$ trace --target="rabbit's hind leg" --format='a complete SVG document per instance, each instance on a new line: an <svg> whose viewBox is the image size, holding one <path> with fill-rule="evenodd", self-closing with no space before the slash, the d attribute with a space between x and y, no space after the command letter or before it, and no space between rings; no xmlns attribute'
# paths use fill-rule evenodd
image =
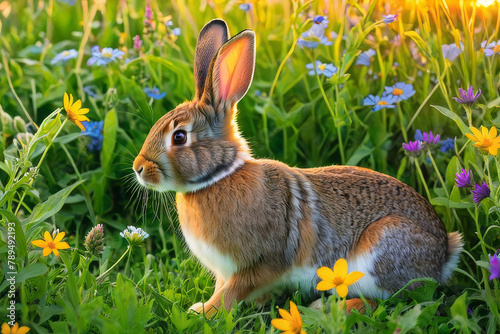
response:
<svg viewBox="0 0 500 334"><path fill-rule="evenodd" d="M420 228L418 223L409 218L398 215L388 215L369 225L362 234L357 244L348 255L347 259L349 271L359 271L366 274L359 281L349 287L349 296L357 296L362 295L368 298L387 298L401 288L412 279L426 277L431 277L439 280L443 267L446 262L446 243L440 235L436 235Z"/></svg>

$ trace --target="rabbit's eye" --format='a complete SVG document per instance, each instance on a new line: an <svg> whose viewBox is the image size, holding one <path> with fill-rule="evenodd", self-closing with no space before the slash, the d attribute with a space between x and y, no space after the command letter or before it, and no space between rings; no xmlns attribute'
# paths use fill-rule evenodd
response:
<svg viewBox="0 0 500 334"><path fill-rule="evenodd" d="M174 132L172 138L172 143L175 145L181 145L185 143L186 143L187 138L187 134L186 131L182 130L178 130Z"/></svg>

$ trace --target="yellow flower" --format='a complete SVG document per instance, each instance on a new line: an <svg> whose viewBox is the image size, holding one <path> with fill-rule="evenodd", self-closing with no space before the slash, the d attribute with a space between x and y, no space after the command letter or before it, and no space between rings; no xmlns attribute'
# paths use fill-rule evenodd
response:
<svg viewBox="0 0 500 334"><path fill-rule="evenodd" d="M474 135L469 134L465 134L469 139L475 142L473 146L478 148L486 154L488 153L495 156L497 155L498 148L500 148L500 136L497 136L497 130L494 126L488 131L487 127L481 126L481 131L474 127L471 127L470 129Z"/></svg>
<svg viewBox="0 0 500 334"><path fill-rule="evenodd" d="M340 259L335 263L333 272L329 267L322 267L317 270L317 274L323 280L319 282L316 288L317 290L324 291L336 288L338 295L342 298L346 297L348 293L348 286L354 283L364 276L364 273L356 271L352 272L348 274L347 260L343 259Z"/></svg>
<svg viewBox="0 0 500 334"><path fill-rule="evenodd" d="M48 256L52 252L57 256L59 256L59 249L67 249L71 247L65 242L61 242L65 235L65 232L61 232L56 235L54 240L51 235L48 231L45 231L44 236L44 240L35 240L31 242L35 246L43 248L43 255Z"/></svg>
<svg viewBox="0 0 500 334"><path fill-rule="evenodd" d="M72 94L68 95L66 92L64 95L64 107L67 113L68 119L73 122L83 131L85 131L85 127L82 125L81 121L89 121L89 119L83 115L89 112L89 108L81 108L81 100L77 100L73 105L73 98Z"/></svg>
<svg viewBox="0 0 500 334"><path fill-rule="evenodd" d="M273 319L271 322L272 325L279 330L284 331L284 334L307 334L302 328L302 321L296 304L290 301L290 313L283 309L279 309L279 312L283 319Z"/></svg>
<svg viewBox="0 0 500 334"><path fill-rule="evenodd" d="M26 326L21 326L23 327L18 328L19 326L17 322L16 321L15 325L11 328L8 323L4 322L1 327L1 334L24 334L30 331L30 328Z"/></svg>

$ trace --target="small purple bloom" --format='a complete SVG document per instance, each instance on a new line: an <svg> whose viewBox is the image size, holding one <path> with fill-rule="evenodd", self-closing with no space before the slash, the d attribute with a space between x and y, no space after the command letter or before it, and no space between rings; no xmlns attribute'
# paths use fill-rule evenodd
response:
<svg viewBox="0 0 500 334"><path fill-rule="evenodd" d="M407 145L407 143L404 143L402 144L403 148L408 155L413 156L415 157L419 155L422 147L422 145L420 141L409 141Z"/></svg>
<svg viewBox="0 0 500 334"><path fill-rule="evenodd" d="M325 16L318 15L313 18L313 23L321 25L325 30L328 26L329 21L328 20L326 16Z"/></svg>
<svg viewBox="0 0 500 334"><path fill-rule="evenodd" d="M176 36L180 36L181 34L181 28L177 27L172 30L172 31L175 37Z"/></svg>
<svg viewBox="0 0 500 334"><path fill-rule="evenodd" d="M102 147L103 137L103 128L104 122L102 121L96 122L98 121L92 121L88 122L83 120L82 125L85 127L86 131L82 131L82 135L90 137L90 142L88 146L89 151L93 152L100 151Z"/></svg>
<svg viewBox="0 0 500 334"><path fill-rule="evenodd" d="M247 12L251 10L252 8L252 4L248 3L243 3L239 5L239 9L245 12Z"/></svg>
<svg viewBox="0 0 500 334"><path fill-rule="evenodd" d="M414 139L418 141L423 141L423 135L421 130L419 129L418 128L415 132Z"/></svg>
<svg viewBox="0 0 500 334"><path fill-rule="evenodd" d="M438 134L434 136L431 130L429 133L425 132L423 134L423 142L424 142L429 145L435 145L438 143L440 139L440 135Z"/></svg>
<svg viewBox="0 0 500 334"><path fill-rule="evenodd" d="M145 21L150 22L152 18L152 10L150 5L150 1L148 0L145 9Z"/></svg>
<svg viewBox="0 0 500 334"><path fill-rule="evenodd" d="M333 64L327 64L317 60L315 63L316 65L316 73L319 75L323 75L327 77L328 78L332 77L338 70ZM308 73L311 76L315 75L314 64L312 63L308 63L310 64L306 64L306 68L310 70Z"/></svg>
<svg viewBox="0 0 500 334"><path fill-rule="evenodd" d="M484 48L484 54L489 57L489 56L493 56L495 54L500 54L500 40L498 40L498 41L490 43Z"/></svg>
<svg viewBox="0 0 500 334"><path fill-rule="evenodd" d="M489 255L489 260L491 267L488 269L491 274L489 278L490 281L496 278L500 278L500 259L498 254L494 254L493 256Z"/></svg>
<svg viewBox="0 0 500 334"><path fill-rule="evenodd" d="M443 56L446 60L447 59L452 62L463 52L464 48L464 47L463 43L460 43L460 48L457 47L455 43L454 43L447 45L441 45Z"/></svg>
<svg viewBox="0 0 500 334"><path fill-rule="evenodd" d="M136 35L133 40L134 40L134 46L133 44L134 49L138 50L142 47L143 41L141 40L139 35Z"/></svg>
<svg viewBox="0 0 500 334"><path fill-rule="evenodd" d="M447 138L440 141L440 148L439 148L442 153L445 153L449 151L454 149L454 148L456 137L454 138Z"/></svg>
<svg viewBox="0 0 500 334"><path fill-rule="evenodd" d="M382 21L387 24L393 23L396 19L398 16L399 15L389 14L387 15L382 15L383 19Z"/></svg>
<svg viewBox="0 0 500 334"><path fill-rule="evenodd" d="M465 105L471 106L475 103L480 96L481 94L481 90L479 89L475 94L474 89L471 85L469 85L467 91L466 91L459 87L459 91L460 97L453 97L453 99L457 102L461 104L467 104Z"/></svg>
<svg viewBox="0 0 500 334"><path fill-rule="evenodd" d="M465 188L472 187L473 183L474 183L472 170L461 169L461 173L456 173L456 179L455 177L456 185L457 187L461 188Z"/></svg>
<svg viewBox="0 0 500 334"><path fill-rule="evenodd" d="M302 34L297 43L299 45L302 47L306 47L311 49L315 49L321 44L326 46L333 45L333 42L329 41L328 37L324 36L325 29L322 24L313 23L312 27L308 30L303 33Z"/></svg>
<svg viewBox="0 0 500 334"><path fill-rule="evenodd" d="M372 49L370 49L366 51L361 53L358 57L356 64L357 65L359 65L370 66L371 60L372 57L376 55L376 51Z"/></svg>
<svg viewBox="0 0 500 334"><path fill-rule="evenodd" d="M146 93L148 97L155 99L155 100L160 99L166 96L166 92L160 92L159 88L155 87L151 88L148 87L144 88L144 90L145 94Z"/></svg>
<svg viewBox="0 0 500 334"><path fill-rule="evenodd" d="M490 196L490 190L486 182L484 180L481 185L476 183L474 188L476 188L470 192L474 195L473 196L474 202L478 204L483 200Z"/></svg>

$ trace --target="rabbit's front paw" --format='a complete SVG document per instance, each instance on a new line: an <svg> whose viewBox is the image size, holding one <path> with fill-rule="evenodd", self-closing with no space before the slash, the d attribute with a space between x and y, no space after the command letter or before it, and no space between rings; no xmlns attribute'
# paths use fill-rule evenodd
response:
<svg viewBox="0 0 500 334"><path fill-rule="evenodd" d="M200 303L193 304L189 309L189 311L193 311L200 314L205 314L206 317L210 317L216 314L218 310L217 309L214 305L211 305L207 303L203 303L199 302Z"/></svg>

